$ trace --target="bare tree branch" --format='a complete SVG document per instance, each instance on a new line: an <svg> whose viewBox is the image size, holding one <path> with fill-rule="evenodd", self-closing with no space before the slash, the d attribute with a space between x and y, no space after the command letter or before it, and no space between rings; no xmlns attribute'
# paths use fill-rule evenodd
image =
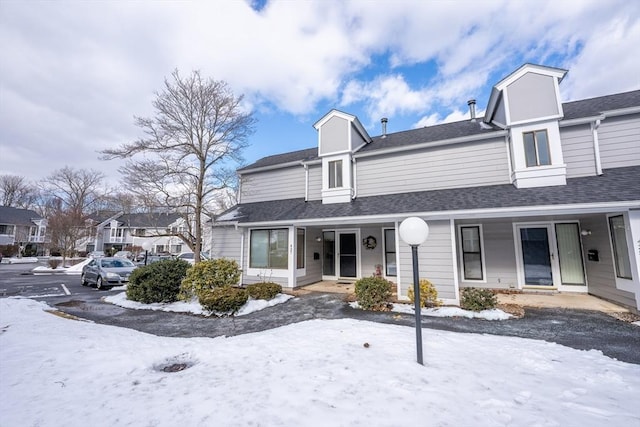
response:
<svg viewBox="0 0 640 427"><path fill-rule="evenodd" d="M195 260L199 261L202 241L203 215L208 215L221 205L217 198L228 198L227 190L232 188L233 177L228 166L230 162L242 160L241 153L254 130L255 118L242 109L243 96L235 96L226 82L202 78L200 72L196 71L183 78L176 69L152 102L155 114L150 118L135 117L135 124L142 130L143 138L102 152L102 159L125 158L129 160L120 170L127 182L135 184L130 187L137 195L152 195L153 199L180 213L185 220L187 231L182 238L195 253Z"/></svg>

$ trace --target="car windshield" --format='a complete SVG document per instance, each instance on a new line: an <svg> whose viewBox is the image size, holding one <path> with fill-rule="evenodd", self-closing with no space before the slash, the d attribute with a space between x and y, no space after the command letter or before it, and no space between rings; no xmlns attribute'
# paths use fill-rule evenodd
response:
<svg viewBox="0 0 640 427"><path fill-rule="evenodd" d="M104 258L101 262L101 266L104 268L116 268L129 267L133 267L134 265L132 262L126 259L112 259L108 260Z"/></svg>

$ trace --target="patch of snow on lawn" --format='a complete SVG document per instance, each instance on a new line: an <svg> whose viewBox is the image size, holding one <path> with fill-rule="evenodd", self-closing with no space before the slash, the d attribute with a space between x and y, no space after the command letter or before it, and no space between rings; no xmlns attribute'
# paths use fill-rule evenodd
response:
<svg viewBox="0 0 640 427"><path fill-rule="evenodd" d="M507 320L514 316L499 309L485 310L477 312L462 309L458 307L439 307L435 308L421 308L421 316L442 317L456 317L475 318L487 320ZM407 304L392 304L392 309L390 311L414 315L415 311L413 305ZM354 308L360 308L357 302L353 302L349 305Z"/></svg>
<svg viewBox="0 0 640 427"><path fill-rule="evenodd" d="M5 426L214 426L405 426L630 426L639 424L640 366L610 359L598 351L581 351L548 342L512 337L424 330L424 367L415 362L415 328L349 319L307 321L253 334L213 338L182 338L160 337L129 329L64 319L45 312L50 306L30 299L0 298L0 425Z"/></svg>
<svg viewBox="0 0 640 427"><path fill-rule="evenodd" d="M172 303L156 303L146 304L134 301L128 300L126 296L126 291L118 294L110 296L104 298L104 301L126 308L145 310L143 309L172 312L190 313L200 315L211 315L208 311L204 310L197 300L189 301L191 302L180 301ZM286 302L294 296L279 293L276 297L270 300L259 300L249 299L240 309L235 315L238 316L246 315L259 310Z"/></svg>

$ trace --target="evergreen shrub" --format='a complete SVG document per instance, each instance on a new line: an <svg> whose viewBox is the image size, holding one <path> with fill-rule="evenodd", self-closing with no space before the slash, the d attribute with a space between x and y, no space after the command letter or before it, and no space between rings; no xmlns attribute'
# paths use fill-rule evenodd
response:
<svg viewBox="0 0 640 427"><path fill-rule="evenodd" d="M479 311L493 309L497 307L497 297L493 291L489 289L475 288L465 288L461 290L460 307L466 310Z"/></svg>
<svg viewBox="0 0 640 427"><path fill-rule="evenodd" d="M212 260L205 260L196 264L188 271L186 276L182 282L180 292L180 299L189 300L194 297L199 297L202 292L212 290L218 287L237 285L240 279L240 268L235 260L221 258Z"/></svg>
<svg viewBox="0 0 640 427"><path fill-rule="evenodd" d="M389 301L392 294L391 285L392 283L381 277L365 277L355 282L355 291L358 304L364 310L385 311L390 309L390 305Z"/></svg>
<svg viewBox="0 0 640 427"><path fill-rule="evenodd" d="M278 284L271 282L261 282L263 283L258 283L247 285L246 288L249 296L254 299L258 299L269 300L273 298L278 294L282 292L282 286Z"/></svg>
<svg viewBox="0 0 640 427"><path fill-rule="evenodd" d="M420 289L420 293L421 307L427 308L440 306L441 302L438 298L438 293L436 288L430 281L422 278L419 282ZM415 302L414 287L412 283L408 290L408 297L413 304Z"/></svg>
<svg viewBox="0 0 640 427"><path fill-rule="evenodd" d="M216 287L211 289L204 289L199 292L198 297L200 303L204 309L214 313L232 315L236 313L247 301L249 296L246 289L225 285L225 286Z"/></svg>
<svg viewBox="0 0 640 427"><path fill-rule="evenodd" d="M186 261L174 259L169 259L152 263L145 266L141 266L134 270L130 277L126 293L129 300L137 301L143 303L169 303L177 301L181 283L191 265Z"/></svg>

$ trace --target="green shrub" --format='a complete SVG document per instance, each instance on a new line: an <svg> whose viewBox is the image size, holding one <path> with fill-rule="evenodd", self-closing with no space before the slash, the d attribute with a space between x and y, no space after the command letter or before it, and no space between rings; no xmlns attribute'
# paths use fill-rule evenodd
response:
<svg viewBox="0 0 640 427"><path fill-rule="evenodd" d="M438 295L436 287L428 280L423 279L419 281L421 306L427 308L441 305L441 301L438 299ZM413 304L415 300L414 293L414 287L412 283L408 290L408 297Z"/></svg>
<svg viewBox="0 0 640 427"><path fill-rule="evenodd" d="M389 300L392 294L391 283L383 278L379 277L367 277L359 280L355 283L355 291L358 303L361 308L366 310L385 311L390 308Z"/></svg>
<svg viewBox="0 0 640 427"><path fill-rule="evenodd" d="M278 294L282 292L282 287L278 284L271 282L261 282L263 283L258 283L247 285L246 289L250 297L254 299L258 299L269 300L273 298Z"/></svg>
<svg viewBox="0 0 640 427"><path fill-rule="evenodd" d="M145 303L173 302L177 301L181 283L186 275L187 271L191 266L188 262L182 260L172 259L168 259L139 267L132 272L126 293L129 300Z"/></svg>
<svg viewBox="0 0 640 427"><path fill-rule="evenodd" d="M233 286L222 286L209 289L201 290L198 297L200 303L204 309L210 311L208 312L222 313L231 315L237 312L247 301L249 296L246 289L231 287Z"/></svg>
<svg viewBox="0 0 640 427"><path fill-rule="evenodd" d="M180 299L189 300L195 296L198 297L202 291L211 290L218 287L236 285L240 279L240 268L235 260L224 259L219 259L202 261L193 266L187 273L186 277L182 282L180 292Z"/></svg>
<svg viewBox="0 0 640 427"><path fill-rule="evenodd" d="M466 310L479 311L496 308L497 303L497 298L494 292L490 289L474 288L465 288L461 290L460 307Z"/></svg>

